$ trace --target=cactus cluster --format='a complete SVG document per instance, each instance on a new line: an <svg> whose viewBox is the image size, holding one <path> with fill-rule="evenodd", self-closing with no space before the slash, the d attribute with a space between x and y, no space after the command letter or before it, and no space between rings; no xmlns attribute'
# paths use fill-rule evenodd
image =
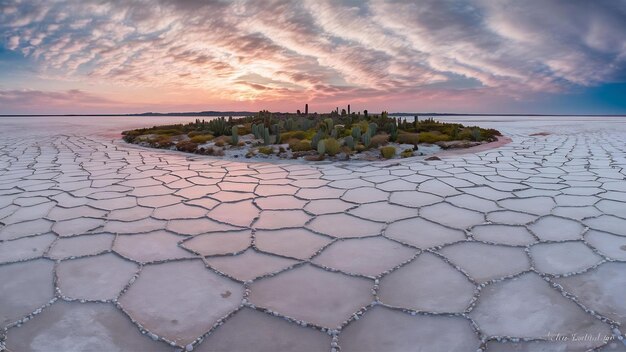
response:
<svg viewBox="0 0 626 352"><path fill-rule="evenodd" d="M231 130L231 144L234 145L238 145L239 141L238 132L238 128L237 126L233 126Z"/></svg>

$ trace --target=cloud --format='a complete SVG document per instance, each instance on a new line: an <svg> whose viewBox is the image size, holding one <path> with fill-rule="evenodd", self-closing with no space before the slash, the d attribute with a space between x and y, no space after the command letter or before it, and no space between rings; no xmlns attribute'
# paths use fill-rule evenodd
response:
<svg viewBox="0 0 626 352"><path fill-rule="evenodd" d="M138 89L200 89L208 95L231 101L256 100L322 99L330 104L363 96L384 99L395 96L417 99L433 99L463 95L474 98L492 95L516 99L543 93L565 92L574 88L592 86L621 79L626 69L626 1L544 0L515 1L395 0L344 1L318 0L219 1L179 0L102 2L93 0L38 1L9 1L0 13L0 26L7 49L19 51L36 62L41 75L94 82L109 82Z"/></svg>
<svg viewBox="0 0 626 352"><path fill-rule="evenodd" d="M71 111L79 111L84 108L99 108L115 106L119 104L118 102L76 89L59 92L34 90L0 90L0 104L3 108L3 112L10 113L32 112L37 113L55 113ZM33 111L32 106L38 107Z"/></svg>

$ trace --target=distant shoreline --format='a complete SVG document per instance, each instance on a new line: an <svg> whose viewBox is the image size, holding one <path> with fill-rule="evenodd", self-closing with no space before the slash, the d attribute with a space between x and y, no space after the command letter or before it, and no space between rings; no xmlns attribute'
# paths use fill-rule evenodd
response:
<svg viewBox="0 0 626 352"><path fill-rule="evenodd" d="M89 117L113 117L117 116L136 117L178 117L210 117L249 116L257 114L257 112L245 111L208 111L206 112L191 112L169 113L156 113L120 114L0 114L0 117L78 117L82 116ZM389 113L389 116L479 116L513 116L518 117L527 116L578 117L626 117L626 114L502 114L454 113L411 113L397 112L395 113ZM278 114L283 114L283 112L272 112Z"/></svg>

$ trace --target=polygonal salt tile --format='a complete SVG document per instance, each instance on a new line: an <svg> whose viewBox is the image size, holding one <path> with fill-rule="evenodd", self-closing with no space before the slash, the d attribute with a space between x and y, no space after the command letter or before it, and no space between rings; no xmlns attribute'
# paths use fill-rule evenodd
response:
<svg viewBox="0 0 626 352"><path fill-rule="evenodd" d="M489 212L499 210L500 208L496 203L490 200L483 199L475 196L464 194L459 195L446 198L446 201L456 206L460 207L474 210L482 212Z"/></svg>
<svg viewBox="0 0 626 352"><path fill-rule="evenodd" d="M54 265L53 261L42 259L35 260L11 264L0 265L0 297L0 327L5 327L9 324L21 319L47 303L54 297L53 269Z"/></svg>
<svg viewBox="0 0 626 352"><path fill-rule="evenodd" d="M198 219L170 220L165 228L180 235L195 235L212 232L223 231L236 230L240 228L229 225L216 222L207 218L202 218Z"/></svg>
<svg viewBox="0 0 626 352"><path fill-rule="evenodd" d="M626 204L622 202L610 200L601 200L594 206L598 209L605 214L624 217L624 208Z"/></svg>
<svg viewBox="0 0 626 352"><path fill-rule="evenodd" d="M433 204L437 203L443 200L443 198L439 196L428 193L421 192L415 191L399 191L391 193L389 200L390 203L398 204L407 207L415 207L415 208Z"/></svg>
<svg viewBox="0 0 626 352"><path fill-rule="evenodd" d="M626 219L619 218L614 216L606 215L598 216L600 217L585 220L584 223L591 228L597 230L612 233L617 235L626 236Z"/></svg>
<svg viewBox="0 0 626 352"><path fill-rule="evenodd" d="M575 333L580 336L587 334L594 336L599 333L603 335L611 334L609 327L591 315L586 313L572 301L564 297L539 276L533 273L527 273L517 278L491 284L482 290L477 304L470 314L484 333L488 336L505 336L529 338L545 338L550 333L558 332L563 335L570 336ZM590 341L574 341L571 345L589 349L603 343Z"/></svg>
<svg viewBox="0 0 626 352"><path fill-rule="evenodd" d="M243 201L243 200L255 198L255 195L253 193L243 192L221 191L210 196L213 197L212 198L222 203Z"/></svg>
<svg viewBox="0 0 626 352"><path fill-rule="evenodd" d="M156 208L163 207L180 203L186 199L173 195L167 194L165 195L161 195L141 197L137 199L137 203L142 206Z"/></svg>
<svg viewBox="0 0 626 352"><path fill-rule="evenodd" d="M382 302L393 306L423 311L436 312L462 312L467 309L474 295L475 287L463 274L456 270L442 259L430 253L421 253L415 260L385 276L380 280L380 289L378 294Z"/></svg>
<svg viewBox="0 0 626 352"><path fill-rule="evenodd" d="M498 201L501 206L509 210L523 212L536 215L544 215L549 214L552 209L557 205L552 198L548 197L544 197L538 196L539 197L525 198L511 198L505 199Z"/></svg>
<svg viewBox="0 0 626 352"><path fill-rule="evenodd" d="M320 215L313 219L307 226L311 230L331 236L343 238L372 236L381 234L384 225L380 223L369 221L345 214L330 214L328 215Z"/></svg>
<svg viewBox="0 0 626 352"><path fill-rule="evenodd" d="M51 221L43 219L36 219L38 220L27 221L14 224L7 225L0 228L0 240L4 241L9 240L46 233L50 232L53 223Z"/></svg>
<svg viewBox="0 0 626 352"><path fill-rule="evenodd" d="M373 237L375 238L353 239L338 241L329 246L320 254L313 259L312 262L326 267L343 271L347 273L375 277L412 258L418 251L381 237Z"/></svg>
<svg viewBox="0 0 626 352"><path fill-rule="evenodd" d="M345 190L341 189L332 188L327 186L325 186L318 188L304 188L299 190L295 195L299 198L310 200L319 199L335 199L340 197L344 194Z"/></svg>
<svg viewBox="0 0 626 352"><path fill-rule="evenodd" d="M255 245L259 250L299 259L308 259L319 250L332 241L327 237L315 234L305 229L286 229L282 230L257 230L255 234Z"/></svg>
<svg viewBox="0 0 626 352"><path fill-rule="evenodd" d="M460 229L466 229L476 225L484 223L485 219L484 215L478 212L462 208L457 207L447 203L440 203L428 206L420 209L420 216L435 222L448 226Z"/></svg>
<svg viewBox="0 0 626 352"><path fill-rule="evenodd" d="M258 185L253 192L262 197L270 196L285 195L291 195L295 194L298 190L298 188L290 185L265 185L261 184L263 185Z"/></svg>
<svg viewBox="0 0 626 352"><path fill-rule="evenodd" d="M66 208L56 207L51 210L45 218L56 221L65 220L83 217L101 218L106 216L107 212L102 210L83 205L84 206L80 206L71 208Z"/></svg>
<svg viewBox="0 0 626 352"><path fill-rule="evenodd" d="M589 230L584 236L587 243L604 255L612 259L626 261L626 237L611 234L593 230Z"/></svg>
<svg viewBox="0 0 626 352"><path fill-rule="evenodd" d="M132 221L144 219L148 217L153 213L154 209L140 206L136 206L128 209L116 210L110 211L107 217L108 220L127 221Z"/></svg>
<svg viewBox="0 0 626 352"><path fill-rule="evenodd" d="M334 328L339 326L359 309L372 301L371 292L373 282L370 280L354 277L339 273L332 273L306 264L297 268L286 271L276 276L262 279L251 284L249 300L255 305L276 311L287 316L328 328Z"/></svg>
<svg viewBox="0 0 626 352"><path fill-rule="evenodd" d="M534 245L530 248L530 254L535 264L537 270L544 273L560 275L584 270L597 264L604 259L599 256L582 242L577 241L575 242L551 243L542 243Z"/></svg>
<svg viewBox="0 0 626 352"><path fill-rule="evenodd" d="M418 187L418 191L423 192L429 193L443 197L456 195L462 193L453 187L439 180L433 179L421 183Z"/></svg>
<svg viewBox="0 0 626 352"><path fill-rule="evenodd" d="M263 198L259 198L255 200L256 205L263 210L281 210L298 209L302 209L307 203L306 201L299 199L289 195L280 195L276 196L271 196Z"/></svg>
<svg viewBox="0 0 626 352"><path fill-rule="evenodd" d="M164 220L181 219L200 218L206 216L207 210L201 207L188 205L181 203L173 205L155 209L152 215L154 218Z"/></svg>
<svg viewBox="0 0 626 352"><path fill-rule="evenodd" d="M52 230L56 233L61 236L69 236L80 235L84 234L89 233L94 230L105 224L105 220L101 219L91 218L80 218L76 219L66 220L56 222L52 227Z"/></svg>
<svg viewBox="0 0 626 352"><path fill-rule="evenodd" d="M244 192L254 192L255 188L257 187L257 183L248 183L236 182L222 181L224 182L220 182L216 185L223 191Z"/></svg>
<svg viewBox="0 0 626 352"><path fill-rule="evenodd" d="M340 198L346 201L361 204L374 202L385 201L389 198L389 193L372 187L362 187L354 189L349 190Z"/></svg>
<svg viewBox="0 0 626 352"><path fill-rule="evenodd" d="M186 258L194 257L193 254L178 246L178 243L186 238L184 237L172 234L165 231L157 231L142 234L128 235L121 235L117 237L113 246L113 250L125 257L141 263L145 263Z"/></svg>
<svg viewBox="0 0 626 352"><path fill-rule="evenodd" d="M0 242L0 263L6 263L26 260L41 257L48 248L57 237L53 234L45 234L43 235L22 238L16 240Z"/></svg>
<svg viewBox="0 0 626 352"><path fill-rule="evenodd" d="M310 178L312 179L300 179L293 182L292 181L292 185L293 185L300 188L318 188L326 185L331 181L314 178Z"/></svg>
<svg viewBox="0 0 626 352"><path fill-rule="evenodd" d="M100 255L61 261L58 265L56 271L58 280L57 284L63 295L67 296L74 299L95 300L111 300L117 297L138 269L137 265L118 256L110 253Z"/></svg>
<svg viewBox="0 0 626 352"><path fill-rule="evenodd" d="M199 352L229 351L248 352L302 351L326 351L330 345L330 336L312 328L299 326L288 322L283 319L248 308L244 308L236 313L198 346L193 350Z"/></svg>
<svg viewBox="0 0 626 352"><path fill-rule="evenodd" d="M502 199L510 197L510 193L496 190L487 186L480 186L476 187L462 188L462 192L469 194L479 197L487 199L496 201Z"/></svg>
<svg viewBox="0 0 626 352"><path fill-rule="evenodd" d="M254 224L254 228L261 229L273 229L290 228L303 227L310 219L312 217L301 210L282 210L278 211L272 210L263 210Z"/></svg>
<svg viewBox="0 0 626 352"><path fill-rule="evenodd" d="M2 219L2 223L7 224L12 224L46 217L46 216L55 206L55 202L45 202L37 205L21 207L14 212L10 215Z"/></svg>
<svg viewBox="0 0 626 352"><path fill-rule="evenodd" d="M199 199L195 199L183 202L186 204L197 206L204 208L208 210L212 209L220 203L216 200L209 198L203 198Z"/></svg>
<svg viewBox="0 0 626 352"><path fill-rule="evenodd" d="M7 337L7 349L14 351L58 351L75 352L91 350L100 351L171 351L171 347L164 343L154 341L140 332L138 328L118 309L111 304L103 303L91 303L65 302L59 300L31 320L21 328L9 330Z"/></svg>
<svg viewBox="0 0 626 352"><path fill-rule="evenodd" d="M537 241L527 229L526 227L517 225L486 224L488 225L480 225L476 226L471 229L473 236L476 240L498 244L501 244L515 246L525 246L533 243Z"/></svg>
<svg viewBox="0 0 626 352"><path fill-rule="evenodd" d="M208 217L214 220L225 223L237 226L246 227L250 226L254 219L259 215L260 211L253 203L250 199L238 202L230 203L223 203L217 206L209 212Z"/></svg>
<svg viewBox="0 0 626 352"><path fill-rule="evenodd" d="M137 198L130 196L123 197L110 199L90 201L88 204L93 207L100 209L112 211L110 210L128 209L137 206Z"/></svg>
<svg viewBox="0 0 626 352"><path fill-rule="evenodd" d="M447 258L454 264L460 267L471 277L478 282L483 282L509 276L515 275L530 269L530 260L526 254L524 248L507 247L496 245L491 245L475 242L463 242L447 246L438 252Z"/></svg>
<svg viewBox="0 0 626 352"><path fill-rule="evenodd" d="M336 213L342 213L351 208L355 207L355 204L350 203L343 201L339 199L322 199L320 200L313 200L308 203L304 208L304 210L310 213L317 215Z"/></svg>
<svg viewBox="0 0 626 352"><path fill-rule="evenodd" d="M375 306L366 312L363 317L344 328L339 336L339 344L343 352L380 351L400 352L411 351L474 351L478 349L480 343L468 320L460 317L438 316L428 316L420 315L412 316L406 313L379 306Z"/></svg>
<svg viewBox="0 0 626 352"><path fill-rule="evenodd" d="M197 186L193 186L178 190L173 194L189 199L195 199L202 198L220 191L219 187L215 185L204 186L200 186L196 185Z"/></svg>
<svg viewBox="0 0 626 352"><path fill-rule="evenodd" d="M244 231L226 232L216 232L195 236L181 243L182 247L187 249L202 256L218 255L223 254L229 254L243 251L251 245L251 230L242 230Z"/></svg>
<svg viewBox="0 0 626 352"><path fill-rule="evenodd" d="M487 220L494 223L504 224L511 225L523 225L531 222L537 219L537 216L519 212L504 210L506 211L497 211L489 213L486 216Z"/></svg>
<svg viewBox="0 0 626 352"><path fill-rule="evenodd" d="M552 210L552 214L563 217L579 220L592 217L596 217L602 214L597 208L590 206L558 206Z"/></svg>
<svg viewBox="0 0 626 352"><path fill-rule="evenodd" d="M172 193L172 189L161 185L156 185L154 186L136 187L133 191L129 193L131 195L141 197L149 196L164 195Z"/></svg>
<svg viewBox="0 0 626 352"><path fill-rule="evenodd" d="M598 202L600 198L593 196L587 196L565 195L559 195L554 197L557 205L562 206L589 206L593 205Z"/></svg>
<svg viewBox="0 0 626 352"><path fill-rule="evenodd" d="M416 190L417 186L415 183L410 182L400 179L396 179L398 180L394 180L382 183L376 185L376 187L384 191L390 192L397 191L412 191Z"/></svg>
<svg viewBox="0 0 626 352"><path fill-rule="evenodd" d="M150 332L174 342L180 346L184 346L190 343L203 334L210 330L214 323L239 306L243 296L243 287L229 279L218 275L207 269L200 260L186 260L145 266L138 278L120 298L119 302L124 310Z"/></svg>
<svg viewBox="0 0 626 352"><path fill-rule="evenodd" d="M553 241L573 240L580 239L584 228L581 224L576 221L555 216L548 216L541 218L527 227L542 240Z"/></svg>
<svg viewBox="0 0 626 352"><path fill-rule="evenodd" d="M418 214L417 210L396 205L385 202L378 202L376 203L370 203L361 205L356 208L350 210L348 213L364 219L383 222L392 222L398 220L417 216Z"/></svg>
<svg viewBox="0 0 626 352"><path fill-rule="evenodd" d="M168 222L151 218L147 218L139 220L131 221L107 221L103 227L101 231L120 234L131 234L144 233L161 229L165 227Z"/></svg>
<svg viewBox="0 0 626 352"><path fill-rule="evenodd" d="M212 257L205 259L209 266L239 281L246 281L255 279L260 276L280 271L298 262L298 261L257 252L251 249L249 249L242 253L234 256L224 256Z"/></svg>
<svg viewBox="0 0 626 352"><path fill-rule="evenodd" d="M105 233L101 234L85 235L59 238L49 250L47 256L52 259L57 260L68 258L99 254L110 251L112 246L115 235Z"/></svg>
<svg viewBox="0 0 626 352"><path fill-rule="evenodd" d="M626 265L623 263L604 263L598 267L585 273L567 277L555 279L558 283L562 285L565 291L575 295L584 306L608 318L618 322L623 326L626 322L626 303L623 298L623 292L626 292Z"/></svg>
<svg viewBox="0 0 626 352"><path fill-rule="evenodd" d="M385 231L385 236L399 241L405 243L424 249L465 240L465 234L462 230L453 229L419 218L410 219L399 221L389 225Z"/></svg>

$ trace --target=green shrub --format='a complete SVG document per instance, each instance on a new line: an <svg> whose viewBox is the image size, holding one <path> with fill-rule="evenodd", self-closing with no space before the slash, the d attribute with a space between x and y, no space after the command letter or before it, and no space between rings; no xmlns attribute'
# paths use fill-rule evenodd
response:
<svg viewBox="0 0 626 352"><path fill-rule="evenodd" d="M385 134L380 134L373 136L371 139L371 146L376 148L377 147L387 144L389 140L389 135Z"/></svg>
<svg viewBox="0 0 626 352"><path fill-rule="evenodd" d="M339 152L340 148L340 144L336 139L332 138L329 138L324 140L325 149L327 154L331 156L335 155Z"/></svg>
<svg viewBox="0 0 626 352"><path fill-rule="evenodd" d="M392 158L395 156L396 148L392 146L385 146L380 148L380 151L383 158L388 159Z"/></svg>
<svg viewBox="0 0 626 352"><path fill-rule="evenodd" d="M190 138L191 142L199 144L203 144L214 139L214 136L210 134L198 134L200 135L195 135Z"/></svg>
<svg viewBox="0 0 626 352"><path fill-rule="evenodd" d="M181 141L177 143L176 144L176 149L180 151L189 152L195 152L198 146L198 144L191 141Z"/></svg>
<svg viewBox="0 0 626 352"><path fill-rule="evenodd" d="M413 150L409 149L406 149L402 151L400 155L403 159L404 158L412 157L414 154Z"/></svg>
<svg viewBox="0 0 626 352"><path fill-rule="evenodd" d="M192 131L187 134L190 138L201 135L211 135L211 132L207 130L195 130L197 131Z"/></svg>
<svg viewBox="0 0 626 352"><path fill-rule="evenodd" d="M418 133L400 133L398 136L397 140L399 143L416 145L420 142Z"/></svg>
<svg viewBox="0 0 626 352"><path fill-rule="evenodd" d="M291 149L291 150L295 152L308 151L312 149L311 142L308 140L301 140L289 145Z"/></svg>
<svg viewBox="0 0 626 352"><path fill-rule="evenodd" d="M258 150L259 152L266 155L270 155L274 152L272 147L268 146L262 146L258 148Z"/></svg>
<svg viewBox="0 0 626 352"><path fill-rule="evenodd" d="M292 131L288 132L280 133L281 139L285 141L294 138L292 139L297 139L301 140L303 139L307 139L307 133L304 131Z"/></svg>
<svg viewBox="0 0 626 352"><path fill-rule="evenodd" d="M423 132L419 133L419 138L420 142L425 143L433 144L437 142L443 141L447 141L449 140L449 136L447 135L441 134L437 132Z"/></svg>

